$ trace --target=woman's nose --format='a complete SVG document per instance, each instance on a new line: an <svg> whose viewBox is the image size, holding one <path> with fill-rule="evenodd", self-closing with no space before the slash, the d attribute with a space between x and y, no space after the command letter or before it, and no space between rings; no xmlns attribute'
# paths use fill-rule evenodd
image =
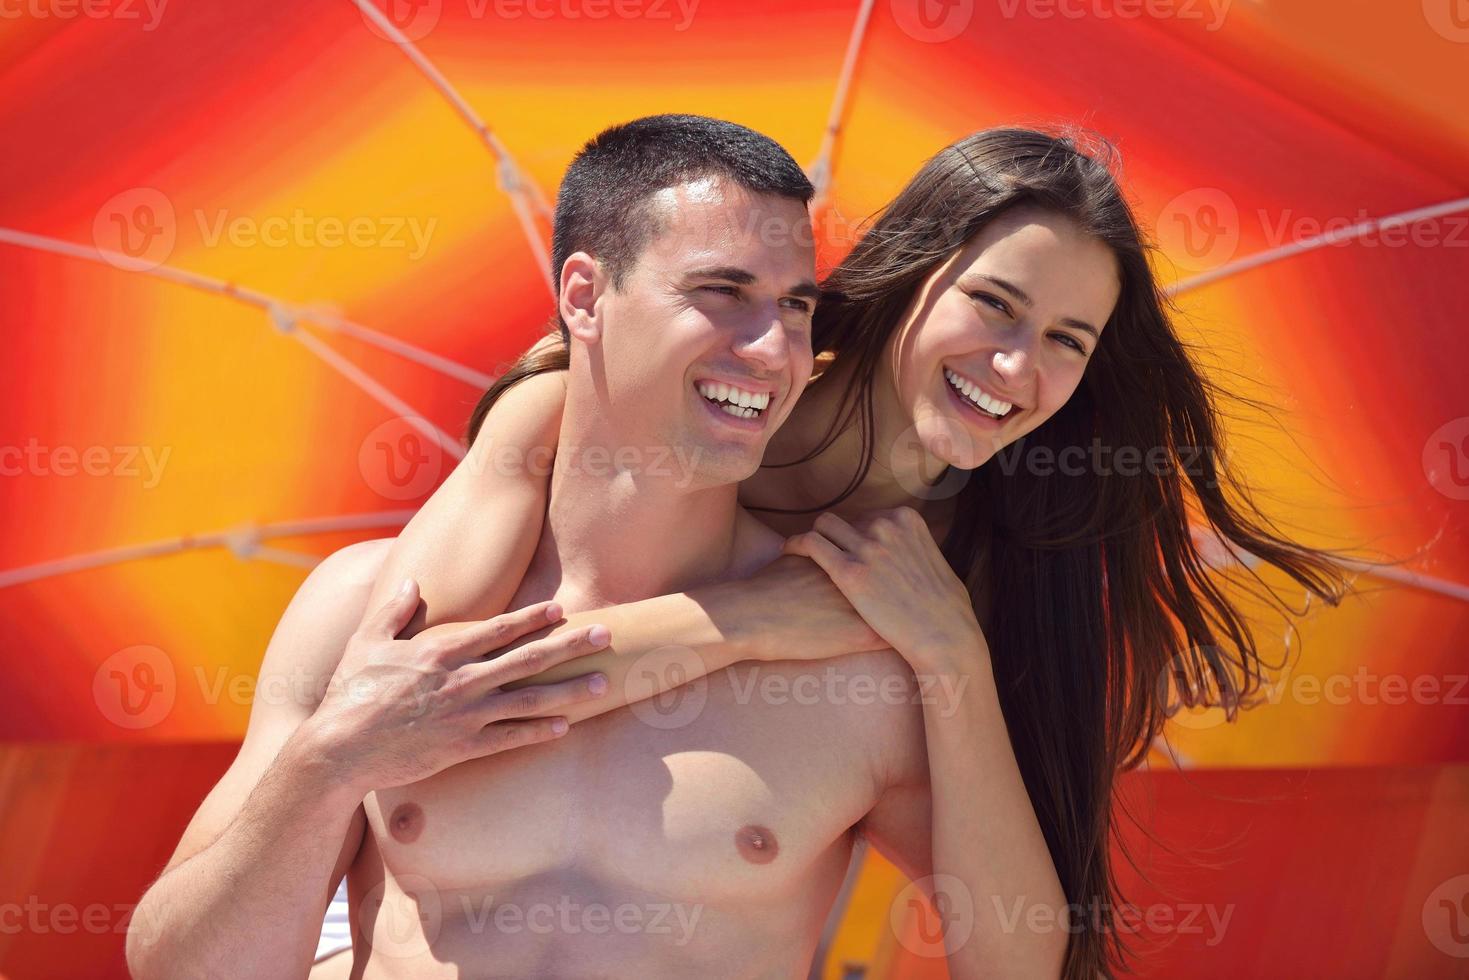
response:
<svg viewBox="0 0 1469 980"><path fill-rule="evenodd" d="M993 369L1011 384L1027 381L1033 365L1031 353L1028 344L1016 344L1007 349L995 352L992 362Z"/></svg>

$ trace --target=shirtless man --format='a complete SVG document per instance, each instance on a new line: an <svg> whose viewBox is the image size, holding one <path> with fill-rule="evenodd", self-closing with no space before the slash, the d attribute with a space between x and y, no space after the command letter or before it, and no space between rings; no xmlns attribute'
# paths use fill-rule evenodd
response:
<svg viewBox="0 0 1469 980"><path fill-rule="evenodd" d="M750 475L812 372L808 326L816 295L805 180L791 158L763 136L714 120L656 117L603 133L574 161L565 181L645 180L645 221L633 221L625 256L595 255L576 247L561 264L559 313L570 335L571 362L557 457L544 531L511 606L515 625L426 630L411 642L391 640L418 605L411 588L357 633L337 664L318 650L307 674L336 671L326 698L282 738L241 749L252 760L224 793L217 787L135 917L151 933L129 935L129 963L137 976L302 976L309 965L326 899L346 861L354 921L354 976L802 977L859 833L866 833L913 877L928 874L930 820L922 717L911 671L891 651L854 653L813 666L785 661L735 665L660 706L604 711L580 680L539 704L522 702L509 718L538 718L549 704L578 724L559 739L546 718L511 727L468 706L501 697L500 685L568 656L567 645L539 639L540 661L482 656L546 622L548 599L571 614L748 576L778 557L784 539L738 507L736 483ZM591 463L627 449L673 448L679 471L625 471ZM770 398L756 417L737 417L704 397L712 381ZM697 650L662 649L645 654L657 677ZM360 591L376 571L367 559L337 569ZM637 697L615 680L607 705ZM825 696L791 696L818 676ZM507 731L519 732L520 748L496 753ZM578 625L579 650L605 645ZM272 642L276 670L293 656ZM558 253L568 251L558 210Z"/></svg>

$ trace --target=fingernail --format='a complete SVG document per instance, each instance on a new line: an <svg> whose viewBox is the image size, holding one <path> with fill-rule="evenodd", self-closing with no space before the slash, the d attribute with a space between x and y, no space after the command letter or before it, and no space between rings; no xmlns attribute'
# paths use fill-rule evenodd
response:
<svg viewBox="0 0 1469 980"><path fill-rule="evenodd" d="M553 733L560 735L564 734L568 729L568 722L564 719L557 719L552 722L552 729Z"/></svg>
<svg viewBox="0 0 1469 980"><path fill-rule="evenodd" d="M603 693L607 690L608 684L607 678L603 675L598 674L591 677L588 683L588 688L591 693L599 695Z"/></svg>
<svg viewBox="0 0 1469 980"><path fill-rule="evenodd" d="M549 621L557 621L562 617L563 611L561 606L556 603L551 603L546 609L546 614Z"/></svg>
<svg viewBox="0 0 1469 980"><path fill-rule="evenodd" d="M598 646L603 646L610 642L610 632L607 627L600 625L596 625L591 627L588 633L588 638L591 643Z"/></svg>
<svg viewBox="0 0 1469 980"><path fill-rule="evenodd" d="M413 582L412 578L405 578L400 585L398 592L398 596L405 597L410 594L412 588Z"/></svg>

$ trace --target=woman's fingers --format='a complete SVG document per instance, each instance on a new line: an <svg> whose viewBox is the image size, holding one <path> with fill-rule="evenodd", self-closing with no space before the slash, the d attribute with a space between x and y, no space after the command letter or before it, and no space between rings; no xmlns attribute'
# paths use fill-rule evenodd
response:
<svg viewBox="0 0 1469 980"><path fill-rule="evenodd" d="M476 711L477 718L484 724L508 720L524 720L560 715L569 707L604 697L608 690L608 679L604 674L594 673L558 683L529 686L512 691L501 691L485 697L481 708Z"/></svg>
<svg viewBox="0 0 1469 980"><path fill-rule="evenodd" d="M783 547L783 552L787 554L801 555L811 559L835 582L850 560L848 554L819 532L814 530L789 537Z"/></svg>
<svg viewBox="0 0 1469 980"><path fill-rule="evenodd" d="M855 555L865 536L844 519L830 511L821 514L813 523L813 529L819 532L840 548Z"/></svg>

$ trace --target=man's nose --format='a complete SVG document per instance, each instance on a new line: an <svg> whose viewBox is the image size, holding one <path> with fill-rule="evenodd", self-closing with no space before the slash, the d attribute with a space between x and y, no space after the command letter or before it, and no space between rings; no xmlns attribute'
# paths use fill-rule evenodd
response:
<svg viewBox="0 0 1469 980"><path fill-rule="evenodd" d="M793 340L791 332L776 308L760 313L742 332L736 347L736 353L752 365L769 372L779 372L787 366L791 357Z"/></svg>

